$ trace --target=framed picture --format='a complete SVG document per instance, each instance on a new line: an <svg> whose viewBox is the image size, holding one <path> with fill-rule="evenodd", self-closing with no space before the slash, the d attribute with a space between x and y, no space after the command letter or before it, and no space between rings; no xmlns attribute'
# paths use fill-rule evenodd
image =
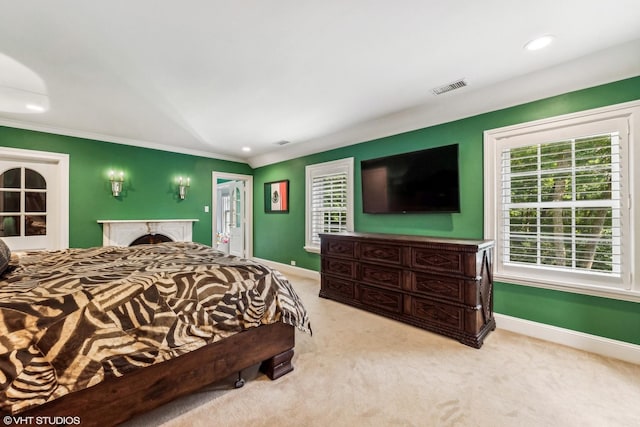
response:
<svg viewBox="0 0 640 427"><path fill-rule="evenodd" d="M265 183L265 213L289 213L289 180L280 180L282 181L277 181Z"/></svg>

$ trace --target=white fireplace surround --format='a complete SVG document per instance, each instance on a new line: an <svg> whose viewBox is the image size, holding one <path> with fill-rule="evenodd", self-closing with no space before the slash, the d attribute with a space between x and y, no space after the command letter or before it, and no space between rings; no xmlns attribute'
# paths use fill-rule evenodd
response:
<svg viewBox="0 0 640 427"><path fill-rule="evenodd" d="M192 224L199 219L177 219L157 220L98 220L97 222L103 225L103 246L130 246L137 238L147 235L153 235L160 234L165 236L176 242L188 242L192 241Z"/></svg>

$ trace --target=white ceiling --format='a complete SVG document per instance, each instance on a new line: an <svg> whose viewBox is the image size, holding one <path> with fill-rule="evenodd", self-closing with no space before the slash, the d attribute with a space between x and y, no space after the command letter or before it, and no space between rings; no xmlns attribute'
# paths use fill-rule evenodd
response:
<svg viewBox="0 0 640 427"><path fill-rule="evenodd" d="M42 114L0 113L0 124L247 162L256 166L405 131L640 74L640 0L385 0L133 0L88 1L84 0L0 0L0 52L21 63L42 79L49 95L50 109ZM531 37L553 33L556 42L543 51L527 52L522 47ZM464 78L470 86L436 97L432 88ZM242 152L242 146L251 146L251 153ZM288 146L275 145L286 139Z"/></svg>

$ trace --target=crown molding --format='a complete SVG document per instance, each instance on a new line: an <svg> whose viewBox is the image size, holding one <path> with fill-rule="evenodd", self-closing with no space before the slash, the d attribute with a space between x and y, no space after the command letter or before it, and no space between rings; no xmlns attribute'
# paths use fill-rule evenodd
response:
<svg viewBox="0 0 640 427"><path fill-rule="evenodd" d="M175 153L243 163L248 163L245 159L202 150L197 150L178 147L155 143L147 141L85 131L47 125L31 122L0 118L0 126L29 130L98 141L138 147Z"/></svg>

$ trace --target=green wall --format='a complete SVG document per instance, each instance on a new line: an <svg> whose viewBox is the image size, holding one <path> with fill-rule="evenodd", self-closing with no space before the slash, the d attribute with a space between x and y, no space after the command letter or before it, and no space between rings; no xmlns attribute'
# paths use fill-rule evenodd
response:
<svg viewBox="0 0 640 427"><path fill-rule="evenodd" d="M246 174L252 174L251 168L246 164L130 146L5 127L0 127L0 145L10 147L70 154L69 232L69 247L89 247L102 245L102 226L95 221L99 219L155 219L182 218L198 219L193 228L193 240L210 245L212 241L212 224L211 211L205 214L204 206L211 207L212 183L212 171ZM110 169L125 172L124 192L116 199L111 195L108 174ZM178 199L176 181L179 175L191 177L191 185L184 200Z"/></svg>
<svg viewBox="0 0 640 427"><path fill-rule="evenodd" d="M254 256L288 264L293 260L302 268L319 270L319 255L304 252L305 165L350 157L355 157L355 210L354 223L356 231L469 238L483 238L483 132L487 130L578 111L640 99L640 77L628 79L430 127L266 166L254 170L255 199L254 222ZM362 213L360 169L361 160L448 144L460 143L460 174L461 212L452 214L371 215ZM497 283L495 289L495 310L499 313L624 341L640 344L640 304L635 303L501 283ZM262 201L264 183L282 179L290 179L290 214L265 214Z"/></svg>
<svg viewBox="0 0 640 427"><path fill-rule="evenodd" d="M199 220L194 227L194 241L211 244L212 228L211 213L204 213L204 205L211 206L211 172L215 171L254 175L254 256L288 264L294 259L300 267L319 271L319 255L304 252L305 165L350 157L355 157L355 230L362 231L470 238L481 238L483 234L483 130L491 129L572 112L640 99L640 77L629 79L439 125L262 167L253 171L245 164L5 127L0 127L0 146L66 153L70 155L70 247L88 247L102 245L102 229L96 219L129 219L194 218ZM361 160L437 146L459 142L461 170L461 213L450 214L368 215L362 213L360 170ZM495 283L495 312L628 342L640 344L640 304L636 303L502 283ZM264 182L290 179L290 212L286 214L264 214ZM123 196L116 199L111 195L107 178L109 169L122 170L127 174ZM179 175L190 176L192 185L185 200L178 200L174 179Z"/></svg>

